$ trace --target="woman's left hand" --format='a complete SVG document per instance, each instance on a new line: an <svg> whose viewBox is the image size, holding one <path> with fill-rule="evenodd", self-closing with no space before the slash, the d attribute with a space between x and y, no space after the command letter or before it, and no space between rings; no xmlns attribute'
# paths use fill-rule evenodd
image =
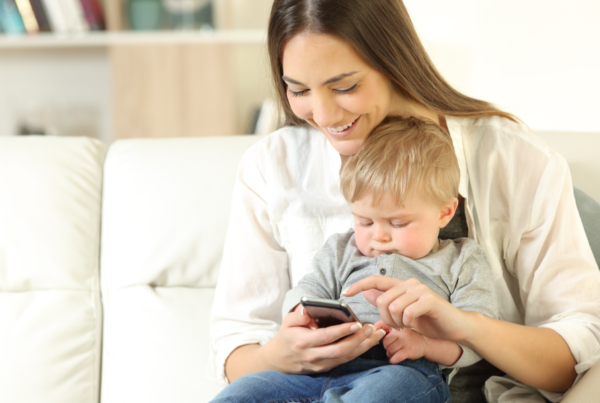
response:
<svg viewBox="0 0 600 403"><path fill-rule="evenodd" d="M415 279L403 280L380 276L371 276L355 283L342 292L346 296L352 296L361 292L368 301L377 307L384 323L393 328L398 330L408 327L423 335L433 338L458 342L465 339L469 333L470 322L465 311L455 307L424 285Z"/></svg>

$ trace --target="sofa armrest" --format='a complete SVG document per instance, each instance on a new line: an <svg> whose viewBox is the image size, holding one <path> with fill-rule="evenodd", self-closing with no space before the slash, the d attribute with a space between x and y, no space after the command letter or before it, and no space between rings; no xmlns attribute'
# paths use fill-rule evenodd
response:
<svg viewBox="0 0 600 403"><path fill-rule="evenodd" d="M600 394L600 361L598 361L580 380L565 397L562 401L562 403L574 403L595 401Z"/></svg>

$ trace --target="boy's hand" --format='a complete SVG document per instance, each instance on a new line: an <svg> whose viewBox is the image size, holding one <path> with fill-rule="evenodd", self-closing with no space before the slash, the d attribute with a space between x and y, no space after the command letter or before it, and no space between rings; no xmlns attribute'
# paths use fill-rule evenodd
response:
<svg viewBox="0 0 600 403"><path fill-rule="evenodd" d="M427 343L424 336L408 328L401 330L391 328L386 329L388 333L382 340L383 345L386 350L390 365L391 364L396 364L405 360L408 359L414 360L425 356L427 351ZM376 327L381 327L381 323L375 323Z"/></svg>

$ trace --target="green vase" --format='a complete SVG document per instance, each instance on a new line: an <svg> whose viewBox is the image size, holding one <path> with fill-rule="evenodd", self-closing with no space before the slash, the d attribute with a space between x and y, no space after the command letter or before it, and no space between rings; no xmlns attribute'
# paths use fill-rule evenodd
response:
<svg viewBox="0 0 600 403"><path fill-rule="evenodd" d="M134 30L158 30L161 26L163 15L163 7L160 0L129 0L127 4L128 17L130 28Z"/></svg>

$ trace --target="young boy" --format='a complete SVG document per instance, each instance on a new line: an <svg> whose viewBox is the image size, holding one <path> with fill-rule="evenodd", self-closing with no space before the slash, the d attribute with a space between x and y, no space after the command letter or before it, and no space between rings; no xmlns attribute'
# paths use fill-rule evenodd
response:
<svg viewBox="0 0 600 403"><path fill-rule="evenodd" d="M372 133L356 155L349 157L341 170L340 181L343 196L351 203L356 229L331 236L314 257L314 270L302 278L296 286L287 293L283 306L284 315L297 308L302 297L337 299L345 301L364 324L379 322L381 318L378 308L361 294L346 297L343 292L355 282L373 275L418 281L440 297L461 309L478 312L491 317L497 317L497 304L492 273L483 250L471 239L439 240L439 231L450 222L458 206L459 168L450 136L436 124L415 119L387 118ZM281 374L273 371L251 375L247 382L253 385L252 392L239 383L240 390L245 390L243 401L344 401L443 402L449 400L448 384L441 371L442 367L463 367L477 362L480 358L474 351L453 342L428 338L410 329L391 328L381 343L359 357L330 371L312 375ZM227 401L237 401L231 389Z"/></svg>

